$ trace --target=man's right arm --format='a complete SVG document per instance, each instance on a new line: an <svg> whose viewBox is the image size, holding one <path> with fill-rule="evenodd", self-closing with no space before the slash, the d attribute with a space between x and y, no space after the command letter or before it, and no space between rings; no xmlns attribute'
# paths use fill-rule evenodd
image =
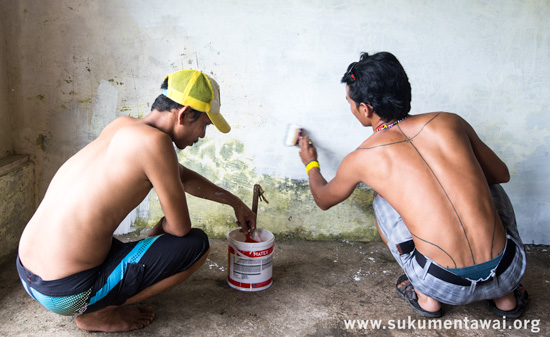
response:
<svg viewBox="0 0 550 337"><path fill-rule="evenodd" d="M233 207L239 224L245 232L254 232L256 225L256 216L249 207L245 205L243 201L228 191L218 186L199 174L187 168L180 164L180 176L185 192L197 197L228 205Z"/></svg>
<svg viewBox="0 0 550 337"><path fill-rule="evenodd" d="M140 155L140 160L143 167L146 177L152 184L159 199L164 216L154 228L159 234L163 232L178 236L184 236L191 230L191 223L184 188L180 179L180 173L178 160L171 141L167 135L159 133L155 133L143 144L147 144Z"/></svg>
<svg viewBox="0 0 550 337"><path fill-rule="evenodd" d="M319 168L315 167L310 170L308 174L310 190L317 206L323 210L327 210L343 201L349 197L359 182L357 171L357 164L354 156L350 154L344 158L338 169L334 178L328 183L321 173ZM315 146L309 141L309 137L305 136L300 138L300 156L305 166L312 161L317 161L317 154Z"/></svg>
<svg viewBox="0 0 550 337"><path fill-rule="evenodd" d="M487 180L488 184L494 184L505 183L509 181L510 177L508 169L505 163L482 141L471 126L466 121L462 119L464 127L471 144L474 153L482 169Z"/></svg>

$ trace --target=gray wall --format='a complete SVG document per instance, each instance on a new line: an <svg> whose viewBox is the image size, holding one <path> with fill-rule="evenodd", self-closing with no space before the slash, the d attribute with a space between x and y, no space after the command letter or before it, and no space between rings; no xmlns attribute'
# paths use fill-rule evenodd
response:
<svg viewBox="0 0 550 337"><path fill-rule="evenodd" d="M259 225L281 235L320 239L327 238L374 239L375 233L369 189L361 187L350 200L326 212L316 209L308 191L305 172L295 149L282 146L287 123L302 124L319 146L321 168L328 178L333 177L341 159L372 132L361 127L351 115L340 79L348 64L358 59L360 52L391 51L400 59L408 73L413 87L412 114L439 110L455 112L469 120L481 136L509 165L513 180L504 186L515 205L521 235L527 243L550 243L550 181L548 93L550 89L550 3L546 1L504 0L496 2L478 1L416 1L400 0L378 1L190 1L58 1L0 0L7 53L8 71L9 89L0 79L0 101L9 92L14 152L31 154L35 164L39 201L57 168L76 151L93 139L108 122L120 115L146 116L166 74L182 68L198 68L214 76L221 85L222 111L234 129L227 136L209 128L206 140L179 154L181 161L250 201L253 183L261 182L270 203L260 205ZM207 229L212 235L224 236L234 224L230 209L190 199L194 224ZM149 226L161 215L158 203L153 192L127 221L128 225ZM10 141L0 138L2 151L11 151Z"/></svg>
<svg viewBox="0 0 550 337"><path fill-rule="evenodd" d="M10 255L17 249L20 237L25 226L32 216L35 209L34 199L35 193L34 166L28 159L27 155L15 155L0 159L0 239L2 243L0 250L0 265L7 260Z"/></svg>
<svg viewBox="0 0 550 337"><path fill-rule="evenodd" d="M9 154L13 153L13 148L11 128L11 123L10 106L8 100L8 92L9 88L8 83L8 66L7 53L5 21L0 18L0 158L7 156Z"/></svg>

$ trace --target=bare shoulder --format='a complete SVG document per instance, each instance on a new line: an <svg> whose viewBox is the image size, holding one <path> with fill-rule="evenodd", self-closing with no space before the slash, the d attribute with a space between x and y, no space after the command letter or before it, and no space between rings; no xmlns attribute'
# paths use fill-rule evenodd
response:
<svg viewBox="0 0 550 337"><path fill-rule="evenodd" d="M106 152L106 162L113 166L116 162L117 169L112 169L112 172L124 172L125 175L137 177L138 176L144 177L154 185L152 176L156 173L177 169L177 156L173 144L169 135L162 131L152 126L138 120L136 121L128 120L121 123L116 129L107 145Z"/></svg>
<svg viewBox="0 0 550 337"><path fill-rule="evenodd" d="M455 113L445 112L430 112L432 113L427 113L410 116L406 121L402 122L400 126L404 133L409 139L413 139L420 135L425 135L429 137L436 137L436 135L444 135L449 132L453 133L457 132L462 134L464 132L464 128L467 124L464 119Z"/></svg>
<svg viewBox="0 0 550 337"><path fill-rule="evenodd" d="M417 123L421 122L428 123L435 122L456 123L460 123L464 120L460 116L456 114L451 112L446 112L441 111L437 112L432 112L420 114L412 115L408 118L409 122L413 121Z"/></svg>
<svg viewBox="0 0 550 337"><path fill-rule="evenodd" d="M136 145L144 149L153 149L159 147L164 147L169 146L171 149L171 138L164 132L154 127L142 122L141 120L128 117L121 117L109 125L105 130L112 126L113 138L117 143L121 142L129 146Z"/></svg>
<svg viewBox="0 0 550 337"><path fill-rule="evenodd" d="M459 125L463 123L464 119L456 113L448 112L431 112L429 113L420 114L416 115L413 115L411 119L414 119L420 122L424 122L428 123L433 122L445 123L453 125Z"/></svg>
<svg viewBox="0 0 550 337"><path fill-rule="evenodd" d="M362 142L356 151L352 152L352 157L359 157L364 160L369 158L369 152L382 153L389 153L394 149L398 149L400 145L416 138L421 135L426 135L430 138L450 132L455 132L462 133L468 124L464 119L455 113L445 112L432 112L412 115L398 124L399 126L381 132L375 133Z"/></svg>
<svg viewBox="0 0 550 337"><path fill-rule="evenodd" d="M144 168L165 158L172 158L176 156L172 141L169 135L162 131L137 119L129 118L121 118L116 120L107 127L102 135L106 145L107 157L114 162L121 161L135 165Z"/></svg>
<svg viewBox="0 0 550 337"><path fill-rule="evenodd" d="M136 123L138 119L128 116L123 116L117 118L113 121L108 124L103 130L100 135L100 138L110 137L116 132L123 127L129 125Z"/></svg>
<svg viewBox="0 0 550 337"><path fill-rule="evenodd" d="M377 162L377 159L379 155L378 153L371 151L364 151L372 148L362 148L360 147L346 155L340 164L339 169L342 173L351 174L359 176L363 176L369 173L374 166L373 164ZM361 145L369 144L368 139Z"/></svg>

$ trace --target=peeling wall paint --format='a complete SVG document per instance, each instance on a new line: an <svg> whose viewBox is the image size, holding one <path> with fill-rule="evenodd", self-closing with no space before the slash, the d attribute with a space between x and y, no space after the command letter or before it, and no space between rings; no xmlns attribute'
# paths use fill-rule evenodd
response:
<svg viewBox="0 0 550 337"><path fill-rule="evenodd" d="M515 206L521 236L529 243L550 243L550 176L545 174L550 166L548 138L550 134L547 94L550 90L550 5L547 1L525 0L438 2L413 2L404 0L327 2L287 1L268 3L250 0L234 1L168 0L158 3L143 0L85 1L16 1L0 0L5 43L7 81L8 93L11 140L0 139L0 150L13 148L16 153L30 153L36 165L37 203L62 162L92 140L114 117L128 115L141 118L147 114L165 75L182 68L199 68L216 78L221 88L223 113L233 128L228 136L210 129L204 142L179 154L181 162L221 184L251 203L253 183L261 183L271 203L260 207L260 225L282 235L306 238L375 238L369 189L361 186L350 200L324 213L316 208L308 191L305 171L295 149L282 146L287 123L302 125L318 145L321 167L328 180L333 177L341 160L371 133L360 126L351 114L340 79L348 64L358 59L360 52L391 51L400 59L408 73L413 88L412 114L443 110L457 113L469 120L480 135L510 167L512 181L504 186ZM233 226L231 210L189 197L194 224L221 238ZM153 192L135 213L134 227L149 226L157 221L161 211ZM204 25L206 19L216 25Z"/></svg>

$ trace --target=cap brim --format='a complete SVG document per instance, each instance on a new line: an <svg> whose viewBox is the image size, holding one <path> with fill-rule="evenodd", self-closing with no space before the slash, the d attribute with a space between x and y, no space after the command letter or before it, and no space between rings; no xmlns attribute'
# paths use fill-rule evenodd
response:
<svg viewBox="0 0 550 337"><path fill-rule="evenodd" d="M231 127L220 113L213 113L207 112L207 114L212 123L213 123L220 132L224 133L228 133L231 129Z"/></svg>
<svg viewBox="0 0 550 337"><path fill-rule="evenodd" d="M210 104L210 109L206 111L209 118L219 131L223 133L227 133L232 129L219 111L221 106L219 85L214 79L207 75L207 76L211 83L214 96Z"/></svg>

